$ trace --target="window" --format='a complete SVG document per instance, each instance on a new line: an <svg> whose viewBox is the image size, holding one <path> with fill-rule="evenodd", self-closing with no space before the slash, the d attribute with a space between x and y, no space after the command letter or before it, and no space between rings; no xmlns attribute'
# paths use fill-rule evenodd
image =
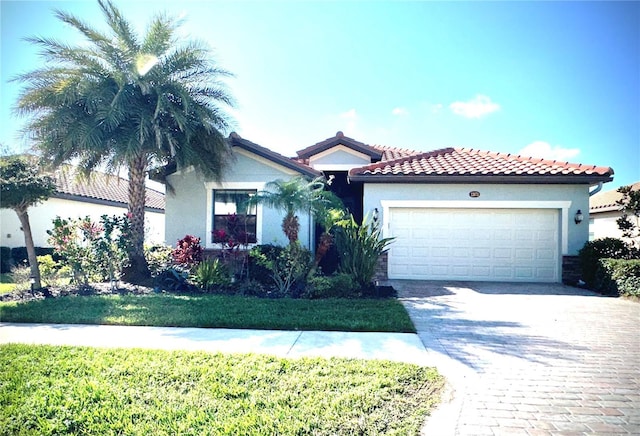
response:
<svg viewBox="0 0 640 436"><path fill-rule="evenodd" d="M213 190L213 219L212 240L216 243L256 243L257 215L257 207L254 205L247 205L248 200L257 194L257 190Z"/></svg>

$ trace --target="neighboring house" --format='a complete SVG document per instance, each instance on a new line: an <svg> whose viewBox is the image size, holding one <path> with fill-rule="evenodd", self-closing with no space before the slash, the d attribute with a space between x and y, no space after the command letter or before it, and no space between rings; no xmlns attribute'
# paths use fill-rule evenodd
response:
<svg viewBox="0 0 640 436"><path fill-rule="evenodd" d="M589 240L598 239L608 237L623 239L622 233L618 227L616 220L621 217L622 213L620 206L615 203L622 198L622 194L614 190L597 193L590 198L589 205ZM640 182L637 182L632 185L632 189L636 191L640 190Z"/></svg>
<svg viewBox="0 0 640 436"><path fill-rule="evenodd" d="M555 282L575 280L575 255L588 239L588 222L575 222L578 211L585 215L589 208L589 187L612 179L612 168L569 163L461 148L447 148L426 153L404 149L367 145L338 133L334 136L300 151L296 158L288 158L232 134L228 139L236 159L221 185L208 180L190 168L168 170L167 182L175 188L175 194L166 196L166 242L171 243L187 234L199 235L207 248L217 248L211 235L218 218L237 211L241 200L264 188L266 183L275 179L304 175L312 178L321 175L331 181L330 189L337 193L357 219L367 216L380 224L385 236L395 238L385 260L387 276L392 279L468 280L491 281ZM255 230L257 243L287 243L280 226L283 213L260 206L247 212ZM314 243L314 226L309 216L301 216L301 242L312 249Z"/></svg>
<svg viewBox="0 0 640 436"><path fill-rule="evenodd" d="M78 218L89 216L96 222L103 215L122 215L127 213L128 203L128 181L120 177L97 172L93 172L89 180L79 179L73 173L73 167L65 167L54 174L58 191L50 198L41 204L29 208L28 211L35 247L49 247L47 231L53 228L52 221L57 216L64 218ZM147 188L146 195L145 224L145 241L149 243L162 243L164 239L164 193ZM10 209L0 209L0 245L13 248L24 246L24 236L16 213Z"/></svg>

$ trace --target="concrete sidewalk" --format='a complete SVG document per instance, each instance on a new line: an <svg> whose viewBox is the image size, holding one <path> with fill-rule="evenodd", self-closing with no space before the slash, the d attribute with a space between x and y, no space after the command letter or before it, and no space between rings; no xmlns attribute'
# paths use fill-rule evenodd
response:
<svg viewBox="0 0 640 436"><path fill-rule="evenodd" d="M438 360L438 356L428 352L417 334L405 333L305 331L186 328L130 326L51 324L32 324L0 323L0 344L12 343L66 345L121 348L135 348L201 351L229 353L257 353L275 355L281 357L333 357L388 360L434 367Z"/></svg>

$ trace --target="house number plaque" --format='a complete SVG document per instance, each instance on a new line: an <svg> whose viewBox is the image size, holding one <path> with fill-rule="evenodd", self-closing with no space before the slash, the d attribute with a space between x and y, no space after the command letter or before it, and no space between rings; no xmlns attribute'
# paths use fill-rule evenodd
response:
<svg viewBox="0 0 640 436"><path fill-rule="evenodd" d="M469 191L469 196L473 198L476 198L480 196L480 192L478 191L471 191L470 193Z"/></svg>

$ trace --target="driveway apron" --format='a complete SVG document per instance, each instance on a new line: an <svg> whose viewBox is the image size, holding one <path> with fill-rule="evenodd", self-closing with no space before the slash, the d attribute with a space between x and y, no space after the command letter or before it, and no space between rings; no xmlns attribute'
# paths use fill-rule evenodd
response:
<svg viewBox="0 0 640 436"><path fill-rule="evenodd" d="M518 284L455 282L392 281L411 317L432 361L449 380L450 385L443 404L426 423L422 434L447 435L487 435L514 434L531 435L640 434L640 303L622 299L602 297L590 292L558 284Z"/></svg>

